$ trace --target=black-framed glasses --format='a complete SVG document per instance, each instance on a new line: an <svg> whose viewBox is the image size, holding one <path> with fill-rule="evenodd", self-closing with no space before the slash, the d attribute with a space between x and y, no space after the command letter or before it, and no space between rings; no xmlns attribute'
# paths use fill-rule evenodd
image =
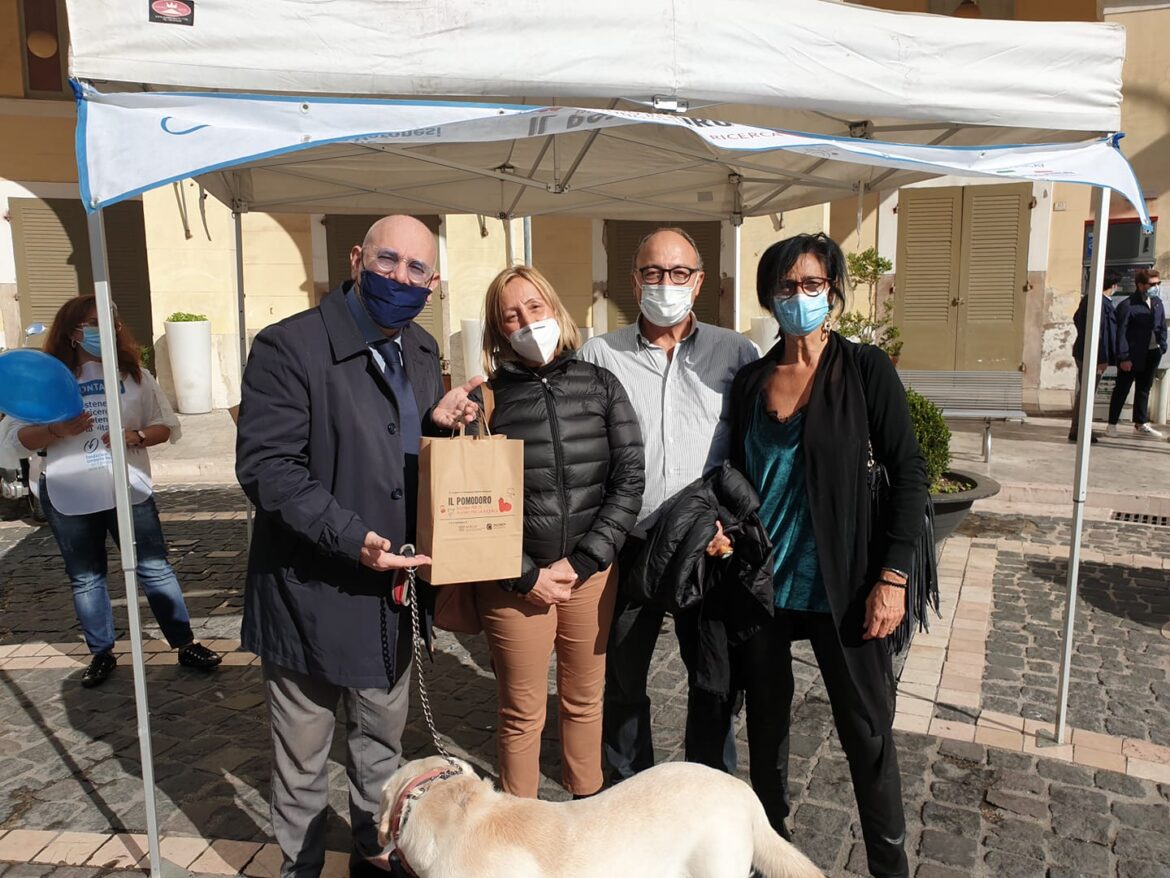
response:
<svg viewBox="0 0 1170 878"><path fill-rule="evenodd" d="M823 277L810 276L797 280L784 279L778 282L774 298L781 299L788 299L792 297L799 291L809 296L819 295L827 290L831 284L830 279Z"/></svg>
<svg viewBox="0 0 1170 878"><path fill-rule="evenodd" d="M665 278L669 278L671 284L684 285L701 269L684 266L667 267L654 265L650 265L636 269L637 273L644 284L660 284Z"/></svg>
<svg viewBox="0 0 1170 878"><path fill-rule="evenodd" d="M367 267L387 276L391 275L397 270L400 263L404 261L402 256L396 251L388 249L378 250ZM425 284L431 280L435 273L434 269L426 263L419 260L409 259L405 261L407 278L413 283L420 285Z"/></svg>

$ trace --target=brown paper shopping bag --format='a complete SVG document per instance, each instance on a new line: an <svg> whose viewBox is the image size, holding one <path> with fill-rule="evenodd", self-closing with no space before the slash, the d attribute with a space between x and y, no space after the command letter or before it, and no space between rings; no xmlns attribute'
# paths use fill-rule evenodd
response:
<svg viewBox="0 0 1170 878"><path fill-rule="evenodd" d="M523 441L488 435L486 425L481 419L481 436L458 435L451 438L422 438L419 459L419 493L417 549L432 558L432 566L420 568L420 577L435 585L440 585L514 578L520 576L523 538Z"/></svg>

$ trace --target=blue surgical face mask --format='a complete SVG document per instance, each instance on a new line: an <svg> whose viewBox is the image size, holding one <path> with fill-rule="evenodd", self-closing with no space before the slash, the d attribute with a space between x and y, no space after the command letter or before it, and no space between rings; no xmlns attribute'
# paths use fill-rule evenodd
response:
<svg viewBox="0 0 1170 878"><path fill-rule="evenodd" d="M1147 293L1149 297L1161 298L1161 289L1160 284L1155 284L1147 287Z"/></svg>
<svg viewBox="0 0 1170 878"><path fill-rule="evenodd" d="M812 296L798 292L787 299L774 299L772 303L773 315L777 321L783 334L787 336L807 336L822 325L831 308L828 291Z"/></svg>
<svg viewBox="0 0 1170 878"><path fill-rule="evenodd" d="M101 355L100 331L98 327L90 326L82 326L82 333L83 336L80 342L80 346L85 352L94 357L100 359Z"/></svg>
<svg viewBox="0 0 1170 878"><path fill-rule="evenodd" d="M408 285L367 270L362 270L360 283L361 299L371 319L379 326L385 329L400 329L421 313L431 292L430 288Z"/></svg>

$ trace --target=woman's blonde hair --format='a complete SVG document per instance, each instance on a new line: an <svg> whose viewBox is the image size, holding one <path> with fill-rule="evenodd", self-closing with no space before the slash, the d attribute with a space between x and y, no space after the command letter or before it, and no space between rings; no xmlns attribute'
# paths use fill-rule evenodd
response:
<svg viewBox="0 0 1170 878"><path fill-rule="evenodd" d="M560 340L553 356L558 357L566 350L577 350L581 343L577 326L552 285L542 273L530 266L519 265L502 270L490 283L485 298L484 311L483 360L485 370L489 378L495 376L498 366L502 362L521 362L521 358L513 351L509 339L509 333L504 330L501 298L506 285L516 279L523 279L534 286L551 310L560 330Z"/></svg>

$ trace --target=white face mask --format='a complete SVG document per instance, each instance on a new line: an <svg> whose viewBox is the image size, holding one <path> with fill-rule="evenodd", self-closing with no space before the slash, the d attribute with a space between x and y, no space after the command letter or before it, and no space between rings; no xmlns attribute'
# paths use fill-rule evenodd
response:
<svg viewBox="0 0 1170 878"><path fill-rule="evenodd" d="M555 318L548 318L527 325L510 334L509 340L514 352L523 359L530 362L539 362L542 366L550 361L561 339L560 328Z"/></svg>
<svg viewBox="0 0 1170 878"><path fill-rule="evenodd" d="M641 288L640 310L642 314L651 324L661 327L670 327L679 324L690 314L692 307L692 296L695 290L690 286L668 285L663 284L651 285L644 284Z"/></svg>

